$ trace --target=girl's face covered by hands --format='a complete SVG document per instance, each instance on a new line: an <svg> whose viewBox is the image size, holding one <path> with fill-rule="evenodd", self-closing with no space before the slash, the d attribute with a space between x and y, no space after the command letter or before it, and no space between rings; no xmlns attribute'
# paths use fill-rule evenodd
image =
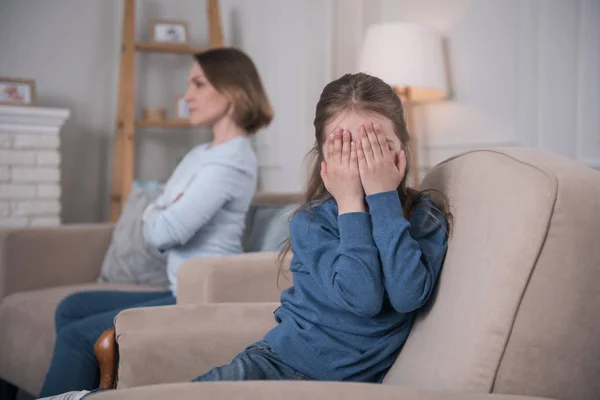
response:
<svg viewBox="0 0 600 400"><path fill-rule="evenodd" d="M325 137L323 141L323 154L327 154L327 137L339 128L350 131L352 137L352 141L358 142L360 138L360 126L369 123L376 123L380 125L388 145L391 152L398 153L401 149L401 143L394 131L392 122L386 118L374 113L362 112L344 112L336 117L327 125L324 133Z"/></svg>
<svg viewBox="0 0 600 400"><path fill-rule="evenodd" d="M327 189L337 201L346 204L358 204L357 199L363 196L397 189L405 175L406 167L406 156L401 146L400 140L393 130L392 122L388 119L372 113L368 115L353 113L347 113L332 121L326 128L326 138L323 147L324 160L321 165L321 176Z"/></svg>

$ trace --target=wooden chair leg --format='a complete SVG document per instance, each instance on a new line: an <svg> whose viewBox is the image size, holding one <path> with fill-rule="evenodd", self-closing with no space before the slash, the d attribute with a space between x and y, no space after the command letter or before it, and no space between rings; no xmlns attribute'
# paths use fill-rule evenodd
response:
<svg viewBox="0 0 600 400"><path fill-rule="evenodd" d="M100 383L100 388L105 389L114 389L116 384L118 361L118 346L116 340L115 331L114 327L105 331L99 338L95 344L94 349L97 360L98 360L101 372Z"/></svg>

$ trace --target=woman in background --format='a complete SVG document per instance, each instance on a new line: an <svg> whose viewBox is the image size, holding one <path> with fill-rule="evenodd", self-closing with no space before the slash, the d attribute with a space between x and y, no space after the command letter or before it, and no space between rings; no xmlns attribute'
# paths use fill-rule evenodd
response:
<svg viewBox="0 0 600 400"><path fill-rule="evenodd" d="M197 54L189 73L187 93L184 98L188 103L191 123L197 126L212 127L214 136L211 143L197 146L184 157L168 180L163 193L144 213L143 236L148 245L168 254L167 271L171 290L164 292L91 291L73 294L62 301L55 312L57 339L52 360L41 393L41 398L71 391L92 390L99 386L100 371L94 352L94 344L102 333L113 326L113 320L120 311L130 308L169 305L176 303L178 268L189 258L242 253L241 243L245 222L245 217L254 195L257 181L257 162L249 136L271 123L273 113L258 73L251 59L241 51L231 48L220 48Z"/></svg>

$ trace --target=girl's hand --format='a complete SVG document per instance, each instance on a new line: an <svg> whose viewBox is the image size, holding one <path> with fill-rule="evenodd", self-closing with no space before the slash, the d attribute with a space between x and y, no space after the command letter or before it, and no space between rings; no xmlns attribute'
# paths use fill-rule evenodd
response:
<svg viewBox="0 0 600 400"><path fill-rule="evenodd" d="M381 125L368 123L359 126L359 133L360 139L358 143L357 153L360 176L363 188L366 195L387 191L396 190L404 177L406 169L406 159L404 150L400 150L397 155L390 150L385 137L382 131Z"/></svg>
<svg viewBox="0 0 600 400"><path fill-rule="evenodd" d="M356 143L351 141L351 136L349 131L340 128L333 134L329 135L326 147L325 161L321 163L321 177L328 191L334 198L338 204L339 214L350 212L364 212L365 208L364 203L364 193L358 168Z"/></svg>

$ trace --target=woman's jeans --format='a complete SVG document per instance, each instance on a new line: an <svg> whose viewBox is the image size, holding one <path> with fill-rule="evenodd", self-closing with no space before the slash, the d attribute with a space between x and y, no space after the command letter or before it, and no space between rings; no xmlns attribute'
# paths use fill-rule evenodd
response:
<svg viewBox="0 0 600 400"><path fill-rule="evenodd" d="M123 310L132 308L173 305L177 302L170 291L162 292L91 291L76 293L65 298L57 308L55 316L55 324L57 336L52 361L39 397L46 397L77 390L91 390L99 387L100 369L94 353L94 347L95 343L102 333L113 326L116 315Z"/></svg>

